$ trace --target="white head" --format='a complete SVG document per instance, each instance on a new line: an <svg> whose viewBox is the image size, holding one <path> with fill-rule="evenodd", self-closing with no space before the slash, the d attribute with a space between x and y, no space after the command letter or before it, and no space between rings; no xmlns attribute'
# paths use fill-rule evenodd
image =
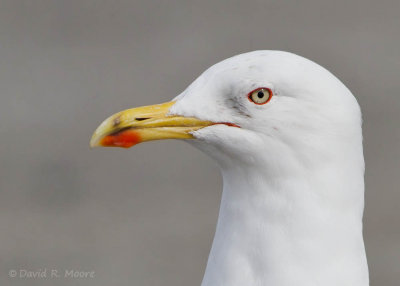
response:
<svg viewBox="0 0 400 286"><path fill-rule="evenodd" d="M198 140L190 141L223 164L233 159L251 163L267 155L273 162L272 166L279 166L285 156L298 157L306 166L314 161L347 153L346 148L361 148L361 115L359 107L351 92L331 73L314 62L290 53L278 51L256 51L232 57L212 66L200 76L181 94L175 98L176 102L171 108L169 113L189 117L193 117L214 122L225 122L240 126L240 128L220 124L197 130L193 134ZM260 105L248 99L250 93L264 87L265 98L261 98ZM363 163L360 157L360 168Z"/></svg>

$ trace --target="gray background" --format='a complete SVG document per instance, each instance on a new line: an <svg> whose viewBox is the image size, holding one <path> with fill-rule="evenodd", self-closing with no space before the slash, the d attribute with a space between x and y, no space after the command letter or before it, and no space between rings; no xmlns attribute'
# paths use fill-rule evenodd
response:
<svg viewBox="0 0 400 286"><path fill-rule="evenodd" d="M258 49L276 49L294 52L316 61L336 74L355 94L363 110L366 164L366 190L365 237L372 285L399 285L400 261L399 185L400 39L399 1L212 1L144 1L55 0L42 1L0 0L0 285L200 285L215 227L222 184L218 170L213 161L184 142L175 141L153 142L127 150L115 149L89 149L89 140L94 129L107 116L122 109L167 101L179 93L207 67L232 55ZM44 270L58 269L61 274L66 269L95 272L95 278L81 279L33 279L9 278L8 272L13 269Z"/></svg>

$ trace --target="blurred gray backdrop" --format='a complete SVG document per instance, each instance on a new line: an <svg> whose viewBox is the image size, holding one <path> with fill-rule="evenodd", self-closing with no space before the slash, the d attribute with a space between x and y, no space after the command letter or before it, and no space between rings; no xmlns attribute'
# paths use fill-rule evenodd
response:
<svg viewBox="0 0 400 286"><path fill-rule="evenodd" d="M366 205L364 230L372 285L399 286L400 260L400 194L399 189L400 91L400 4L399 0L281 1L213 1L174 1L36 0L0 0L0 285L164 285L200 285L216 223L222 184L218 170L213 161L184 142L176 141L152 142L128 150L114 149L89 149L89 139L96 126L110 114L125 108L168 101L180 92L210 65L235 54L260 49L275 49L291 51L316 61L336 74L355 94L363 110L366 166ZM94 278L12 278L10 270L57 271L94 271Z"/></svg>

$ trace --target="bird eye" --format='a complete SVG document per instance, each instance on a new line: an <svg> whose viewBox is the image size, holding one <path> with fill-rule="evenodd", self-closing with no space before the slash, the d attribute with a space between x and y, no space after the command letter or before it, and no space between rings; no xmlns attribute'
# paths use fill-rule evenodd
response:
<svg viewBox="0 0 400 286"><path fill-rule="evenodd" d="M249 93L248 96L249 100L256 104L261 105L267 103L272 97L272 91L268 88L257 88Z"/></svg>

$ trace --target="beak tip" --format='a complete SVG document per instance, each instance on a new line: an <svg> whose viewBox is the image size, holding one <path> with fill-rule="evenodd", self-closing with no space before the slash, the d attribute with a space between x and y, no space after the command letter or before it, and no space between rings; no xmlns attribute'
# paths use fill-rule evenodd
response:
<svg viewBox="0 0 400 286"><path fill-rule="evenodd" d="M97 139L97 135L96 137L95 134L94 134L91 139L89 144L91 148L99 147L100 146L99 141L100 141L98 137Z"/></svg>

